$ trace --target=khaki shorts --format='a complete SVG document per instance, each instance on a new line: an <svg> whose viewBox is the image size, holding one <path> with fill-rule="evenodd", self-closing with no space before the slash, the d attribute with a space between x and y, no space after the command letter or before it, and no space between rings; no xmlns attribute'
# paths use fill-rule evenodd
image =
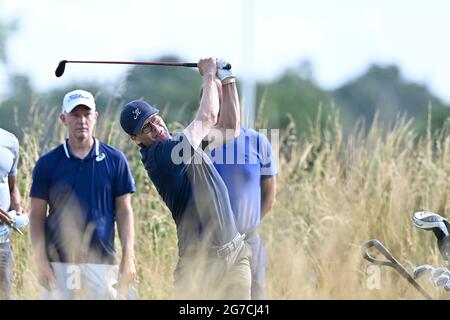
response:
<svg viewBox="0 0 450 320"><path fill-rule="evenodd" d="M251 272L250 265L251 251L246 243L242 241L235 250L224 257L218 257L211 254L200 253L185 255L179 259L174 275L175 281L175 299L197 299L204 300L208 299L217 300L229 299L238 300L250 300L251 296Z"/></svg>

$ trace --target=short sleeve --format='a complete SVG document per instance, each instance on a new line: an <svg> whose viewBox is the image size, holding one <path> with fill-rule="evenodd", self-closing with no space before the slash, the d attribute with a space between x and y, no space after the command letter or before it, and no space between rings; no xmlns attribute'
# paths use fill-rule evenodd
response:
<svg viewBox="0 0 450 320"><path fill-rule="evenodd" d="M135 183L125 155L121 151L118 154L118 159L116 175L114 186L114 197L118 197L127 194L136 192Z"/></svg>
<svg viewBox="0 0 450 320"><path fill-rule="evenodd" d="M273 157L272 147L266 136L262 134L259 134L259 140L258 138L259 143L258 148L259 146L259 153L261 161L261 179L268 178L277 174L276 160L274 156Z"/></svg>
<svg viewBox="0 0 450 320"><path fill-rule="evenodd" d="M17 171L19 158L19 143L16 137L14 135L13 137L13 141L12 145L13 149L12 152L14 156L13 164L10 171L8 175L11 176L15 176L17 175Z"/></svg>
<svg viewBox="0 0 450 320"><path fill-rule="evenodd" d="M32 177L32 181L30 193L30 197L39 198L48 201L49 199L49 180L48 173L46 169L46 163L44 159L40 158L37 162L33 170Z"/></svg>

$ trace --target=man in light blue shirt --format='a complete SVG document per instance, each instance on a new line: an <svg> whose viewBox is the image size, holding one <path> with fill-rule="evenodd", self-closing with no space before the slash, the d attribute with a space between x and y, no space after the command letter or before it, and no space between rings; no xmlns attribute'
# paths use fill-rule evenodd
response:
<svg viewBox="0 0 450 320"><path fill-rule="evenodd" d="M246 234L246 241L252 249L252 259L251 263L252 279L251 297L255 300L264 300L266 251L258 232L258 227L261 220L274 204L276 191L276 177L277 171L270 143L265 135L252 129L241 128L239 136L230 142L211 151L211 157L215 167L225 183L227 188L238 231L242 234Z"/></svg>
<svg viewBox="0 0 450 320"><path fill-rule="evenodd" d="M3 211L8 212L13 224L20 227L28 224L28 216L25 214L20 214L22 211L20 204L20 194L17 185L17 167L19 155L19 144L17 138L11 133L0 128L0 207ZM9 241L10 227L5 223L0 222L0 299L12 299L12 286L13 264L12 252Z"/></svg>

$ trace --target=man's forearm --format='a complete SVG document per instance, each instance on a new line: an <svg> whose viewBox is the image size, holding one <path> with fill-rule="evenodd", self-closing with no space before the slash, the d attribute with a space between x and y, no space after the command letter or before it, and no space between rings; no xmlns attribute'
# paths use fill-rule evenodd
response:
<svg viewBox="0 0 450 320"><path fill-rule="evenodd" d="M223 98L223 102L221 108L218 122L217 127L223 129L234 130L234 137L232 138L239 136L240 124L240 104L238 96L236 84L235 81L227 84L222 85Z"/></svg>
<svg viewBox="0 0 450 320"><path fill-rule="evenodd" d="M9 176L8 179L9 186L10 192L10 209L19 212L21 211L21 207L20 202L21 204L21 198L20 193L17 186L17 177L13 176Z"/></svg>
<svg viewBox="0 0 450 320"><path fill-rule="evenodd" d="M220 106L219 105L219 97L216 84L214 75L203 75L203 81L202 88L203 92L195 120L200 121L208 125L213 126L217 120L218 115Z"/></svg>
<svg viewBox="0 0 450 320"><path fill-rule="evenodd" d="M197 149L200 145L202 141L208 134L217 122L217 118L219 111L219 97L214 75L207 76L203 76L203 87L202 85L203 92L195 119L189 124L183 132L184 132L189 142L194 149Z"/></svg>
<svg viewBox="0 0 450 320"><path fill-rule="evenodd" d="M261 180L261 218L263 218L271 209L275 203L276 199L276 178L277 177L273 176L272 177Z"/></svg>
<svg viewBox="0 0 450 320"><path fill-rule="evenodd" d="M35 254L35 259L39 262L44 261L48 261L48 257L47 255L45 241L46 243L45 236L45 218L43 218L32 211L30 214L30 233L33 250Z"/></svg>
<svg viewBox="0 0 450 320"><path fill-rule="evenodd" d="M261 218L262 218L270 211L274 204L274 199L265 198L262 200L261 207Z"/></svg>
<svg viewBox="0 0 450 320"><path fill-rule="evenodd" d="M239 136L240 132L240 105L236 85L234 81L221 86L223 100L220 109L219 118L215 126L208 134L208 139L209 143L206 149L210 151L218 147L228 143Z"/></svg>
<svg viewBox="0 0 450 320"><path fill-rule="evenodd" d="M122 248L122 256L129 258L134 258L134 229L133 214L131 206L126 205L117 210L116 214L117 218L117 226L120 240Z"/></svg>
<svg viewBox="0 0 450 320"><path fill-rule="evenodd" d="M134 228L133 213L131 203L131 194L127 194L116 199L116 212L117 226L122 248L122 256L119 268L119 289L123 290L125 285L135 280L136 276L136 271L134 259Z"/></svg>
<svg viewBox="0 0 450 320"><path fill-rule="evenodd" d="M18 190L16 189L17 191L12 194L11 195L11 203L10 208L11 210L15 210L17 212L21 212L22 209L20 204L21 200L21 198Z"/></svg>
<svg viewBox="0 0 450 320"><path fill-rule="evenodd" d="M30 231L31 241L35 256L38 262L47 261L48 263L48 258L46 250L45 223L47 211L47 202L41 199L32 197L30 203L31 208L29 221L30 225Z"/></svg>

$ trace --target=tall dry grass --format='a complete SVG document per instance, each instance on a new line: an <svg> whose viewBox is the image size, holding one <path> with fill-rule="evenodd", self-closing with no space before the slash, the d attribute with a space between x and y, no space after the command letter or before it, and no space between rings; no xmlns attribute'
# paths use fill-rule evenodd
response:
<svg viewBox="0 0 450 320"><path fill-rule="evenodd" d="M380 290L370 290L368 286L370 275L367 271L368 263L361 258L361 244L368 239L377 238L409 269L419 264L444 265L432 234L413 228L411 221L412 213L422 208L447 215L449 202L450 138L446 129L432 136L430 132L423 138L418 138L409 122L399 116L393 129L384 133L376 120L367 134L361 124L357 124L347 140L342 139L342 128L335 117L331 117L324 129L313 125L312 135L300 141L294 141L286 150L287 157L281 157L278 196L276 205L272 213L263 223L262 232L270 251L268 270L268 296L275 299L409 299L422 298L409 284L387 267L380 270ZM446 298L446 293L440 293L429 285L427 278L420 281L435 298Z"/></svg>
<svg viewBox="0 0 450 320"><path fill-rule="evenodd" d="M267 267L267 299L418 299L420 295L393 271L385 268L380 270L381 286L376 291L368 288L367 262L361 258L361 245L365 240L376 238L386 245L399 261L409 268L424 263L443 265L432 234L414 229L411 223L412 212L425 209L449 215L450 138L446 129L419 139L410 123L399 116L393 129L384 133L376 120L368 131L358 123L345 139L337 115L329 116L327 126L321 127L318 121L311 124L311 134L298 140L293 124L281 134L277 200L276 205L261 224L261 233L269 253ZM136 253L139 281L138 288L141 299L172 299L173 270L177 259L176 232L170 213L162 202L140 163L139 153L119 128L117 108L110 107L99 119L96 132L98 138L124 151L129 161L137 186L137 191L132 200L135 217L136 239ZM25 126L22 144L19 177L24 207L29 205L28 193L31 185L31 173L38 156L61 143L64 138L64 130L60 125L50 126L58 117L54 112L34 106L31 110L29 124ZM38 289L29 236L12 235L15 263L14 292L16 299L34 299L38 297ZM421 282L435 298L446 298L445 293L438 293L424 278Z"/></svg>

